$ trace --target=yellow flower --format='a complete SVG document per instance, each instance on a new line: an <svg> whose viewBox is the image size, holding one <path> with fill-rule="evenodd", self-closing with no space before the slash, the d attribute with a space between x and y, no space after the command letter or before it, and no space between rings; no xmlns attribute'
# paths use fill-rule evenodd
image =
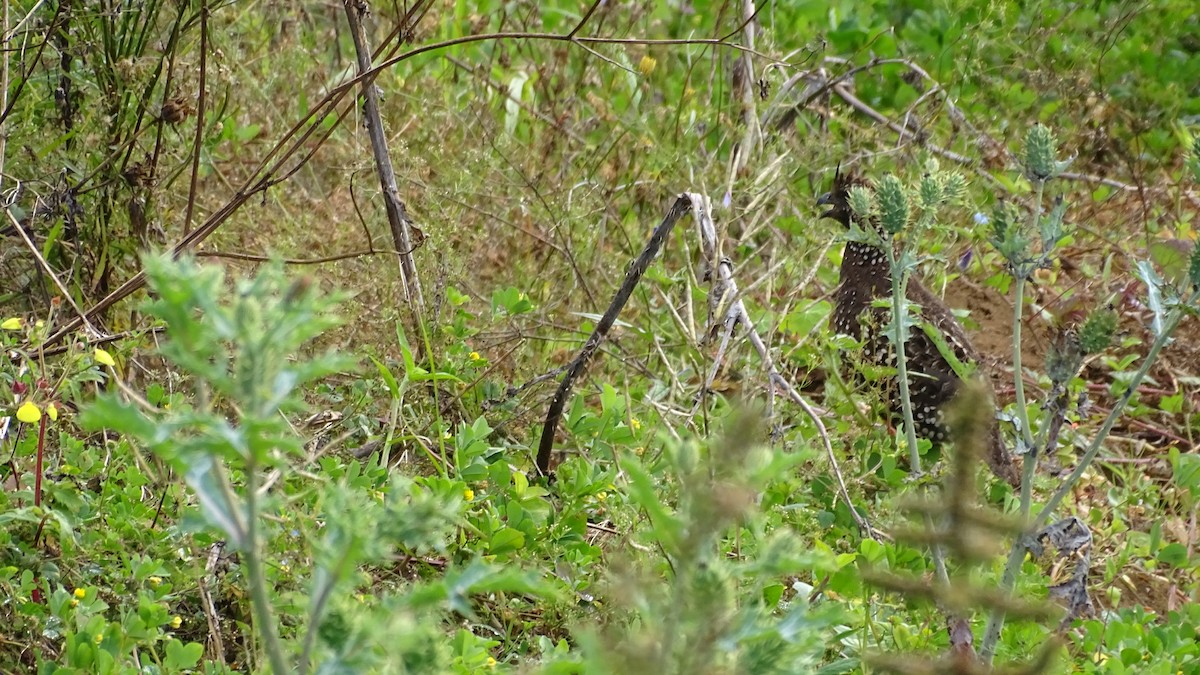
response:
<svg viewBox="0 0 1200 675"><path fill-rule="evenodd" d="M58 409L54 403L47 404L46 412L52 421L57 421L58 417Z"/></svg>
<svg viewBox="0 0 1200 675"><path fill-rule="evenodd" d="M486 662L486 667L491 668L496 668L497 662L495 658L489 656Z"/></svg>
<svg viewBox="0 0 1200 675"><path fill-rule="evenodd" d="M648 76L653 73L657 65L657 60L649 55L644 55L638 65L639 72L644 76Z"/></svg>
<svg viewBox="0 0 1200 675"><path fill-rule="evenodd" d="M470 353L469 357L471 361L478 361L482 360L480 354L474 351Z"/></svg>
<svg viewBox="0 0 1200 675"><path fill-rule="evenodd" d="M631 418L631 427L635 430L639 430L642 428L642 424L639 419L635 418Z"/></svg>
<svg viewBox="0 0 1200 675"><path fill-rule="evenodd" d="M0 329L11 331L21 330L23 326L23 320L18 317L12 317L4 320L0 325Z"/></svg>
<svg viewBox="0 0 1200 675"><path fill-rule="evenodd" d="M94 641L96 645L100 645L103 640L103 635L104 634L100 633L94 636Z"/></svg>
<svg viewBox="0 0 1200 675"><path fill-rule="evenodd" d="M111 355L105 350L101 348L96 348L94 352L94 357L95 361L103 365L111 367L115 367L115 361Z"/></svg>
<svg viewBox="0 0 1200 675"><path fill-rule="evenodd" d="M75 588L73 592L74 597L78 599L84 599L87 593L85 588Z"/></svg>
<svg viewBox="0 0 1200 675"><path fill-rule="evenodd" d="M170 624L174 629L178 629L182 624L182 620L180 616L177 615L172 617Z"/></svg>
<svg viewBox="0 0 1200 675"><path fill-rule="evenodd" d="M602 502L606 500L608 494L604 491L600 491L596 496L597 500Z"/></svg>
<svg viewBox="0 0 1200 675"><path fill-rule="evenodd" d="M463 496L465 500L469 502L474 500L474 493L472 489L468 488L463 491Z"/></svg>
<svg viewBox="0 0 1200 675"><path fill-rule="evenodd" d="M151 587L158 587L163 581L161 577L157 576L150 576L147 580Z"/></svg>
<svg viewBox="0 0 1200 675"><path fill-rule="evenodd" d="M29 424L34 424L41 421L42 413L39 407L31 401L27 401L19 407L17 413L17 419L22 422Z"/></svg>

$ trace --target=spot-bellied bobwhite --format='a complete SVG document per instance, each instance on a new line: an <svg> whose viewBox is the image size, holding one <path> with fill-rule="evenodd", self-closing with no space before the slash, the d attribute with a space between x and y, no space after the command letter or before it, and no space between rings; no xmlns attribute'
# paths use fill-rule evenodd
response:
<svg viewBox="0 0 1200 675"><path fill-rule="evenodd" d="M905 344L906 363L916 436L929 439L936 447L948 439L944 415L945 407L956 395L963 381L926 332L926 327L940 336L961 364L978 363L979 357L960 324L946 305L915 278L909 278L906 295L908 302L919 307L919 314ZM875 300L891 296L891 273L886 253L874 244L861 241L848 241L845 248L832 319L834 331L852 336L864 344L863 362L878 366L895 366L894 352L885 330L890 322L890 309L875 306ZM855 217L849 204L849 188L859 184L871 190L870 182L853 175L843 175L839 170L831 191L821 196L817 204L830 207L820 216L834 219L848 228ZM991 418L985 459L994 473L1014 486L1019 484L1019 475L1003 442L994 414ZM902 419L902 407L896 378L894 374L886 384L888 404L895 419Z"/></svg>

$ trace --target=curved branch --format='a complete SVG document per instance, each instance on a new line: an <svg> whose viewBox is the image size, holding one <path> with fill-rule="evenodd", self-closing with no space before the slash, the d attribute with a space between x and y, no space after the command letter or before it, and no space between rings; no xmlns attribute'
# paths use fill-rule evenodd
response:
<svg viewBox="0 0 1200 675"><path fill-rule="evenodd" d="M677 221L694 207L688 195L679 195L662 222L657 226L645 248L630 267L621 286L615 295L610 305L570 366L560 383L547 414L539 444L536 467L540 475L547 478L550 474L549 466L557 426L576 378L584 371L590 358L598 349L642 277L668 237Z"/></svg>

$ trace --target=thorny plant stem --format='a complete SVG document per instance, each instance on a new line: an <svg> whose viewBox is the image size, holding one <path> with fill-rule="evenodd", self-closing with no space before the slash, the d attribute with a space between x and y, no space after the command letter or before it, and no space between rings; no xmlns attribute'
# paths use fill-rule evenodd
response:
<svg viewBox="0 0 1200 675"><path fill-rule="evenodd" d="M1033 532L1045 526L1055 510L1095 459L1104 441L1161 352L1187 312L1185 308L1194 306L1200 298L1200 290L1195 290L1172 311L1145 356L1139 369L1128 383L1126 389L1112 409L1073 471L1047 501L1025 532ZM1017 573L1025 554L1025 536L1020 536L1013 542L1000 586L1001 592L1010 592L1014 586ZM985 664L991 663L1004 621L1004 613L997 610L990 615L981 645L980 654ZM1032 479L1032 462L1027 455L1022 488L1022 515L1027 517L1030 511L1026 506L1025 494Z"/></svg>
<svg viewBox="0 0 1200 675"><path fill-rule="evenodd" d="M1039 457L1039 448L1035 445L1030 428L1023 383L1023 372L1021 346L1021 336L1025 275L1022 269L1018 274L1014 284L1013 347L1013 363L1015 386L1015 396L1018 419L1025 448L1023 455L1023 472L1020 493L1020 517L1024 520L1028 518L1031 507L1033 477Z"/></svg>
<svg viewBox="0 0 1200 675"><path fill-rule="evenodd" d="M1023 381L1022 344L1023 307L1025 281L1031 271L1026 263L1010 260L1014 280L1012 356L1014 376L1016 416L1024 446L1022 477L1020 491L1019 516L1022 522L1028 522L1032 506L1032 486L1040 453L1031 432ZM1001 591L1009 591L1014 587L1016 576L1025 553L1024 533L1015 539L1006 563L1001 583ZM986 664L991 662L1004 618L1001 612L993 611L988 621L981 647L981 655ZM1030 220L1030 231L1036 230L1038 224L1044 192L1045 180L1038 180L1036 186L1036 199Z"/></svg>
<svg viewBox="0 0 1200 675"><path fill-rule="evenodd" d="M912 471L916 474L920 474L922 469L917 445L907 369L905 347L906 337L904 329L907 323L903 320L907 311L905 300L908 277L900 268L894 254L889 254L889 261L892 271L892 318L893 338L905 433L909 451Z"/></svg>
<svg viewBox="0 0 1200 675"><path fill-rule="evenodd" d="M1012 356L1013 363L1016 413L1019 432L1024 443L1023 466L1020 494L1019 516L1022 522L1028 522L1032 506L1032 486L1039 455L1030 426L1023 379L1022 345L1023 305L1026 279L1031 270L1025 261L1009 260L1014 280ZM1009 591L1013 588L1025 551L1024 531L1014 541L1007 560L1001 583L1001 591ZM1001 611L994 611L989 617L981 647L981 655L985 663L991 663L996 642L1003 625L1004 617ZM1041 212L1045 181L1040 179L1036 184L1035 200L1030 219L1029 231L1036 231Z"/></svg>
<svg viewBox="0 0 1200 675"><path fill-rule="evenodd" d="M1016 410L1021 429L1022 437L1026 446L1026 458L1032 452L1036 462L1036 450L1030 427L1024 390L1021 342L1024 285L1027 276L1031 271L1026 265L1013 262L1013 272L1015 279L1013 337L1012 344ZM1031 217L1030 231L1036 231L1041 212L1045 181L1040 179L1036 185L1036 195ZM1022 489L1022 515L1028 515L1028 504L1025 499L1027 491Z"/></svg>
<svg viewBox="0 0 1200 675"><path fill-rule="evenodd" d="M921 469L919 450L917 444L908 377L905 348L907 322L903 320L907 312L905 299L908 276L906 269L902 269L890 240L885 240L884 247L888 254L889 266L891 271L893 348L896 358L896 364L906 441L909 448L911 469L915 475L920 475ZM950 584L944 555L940 545L935 543L930 546L939 583ZM926 514L924 518L926 527L932 532L936 529L931 514Z"/></svg>
<svg viewBox="0 0 1200 675"><path fill-rule="evenodd" d="M247 457L245 485L246 503L246 547L245 554L247 571L256 628L263 641L265 650L273 672L280 675L291 672L284 656L270 602L261 553L258 540L258 485L257 464L252 455Z"/></svg>

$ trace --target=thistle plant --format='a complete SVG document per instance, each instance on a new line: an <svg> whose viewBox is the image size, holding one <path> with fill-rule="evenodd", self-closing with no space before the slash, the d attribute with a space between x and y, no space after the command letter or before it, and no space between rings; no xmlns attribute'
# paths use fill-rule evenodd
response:
<svg viewBox="0 0 1200 675"><path fill-rule="evenodd" d="M1068 408L1067 382L1076 375L1085 355L1101 351L1109 345L1116 328L1116 314L1105 308L1094 311L1077 331L1065 334L1051 347L1045 368L1052 384L1042 408L1038 438L1034 438L1023 380L1021 337L1025 283L1035 270L1051 266L1056 250L1068 234L1064 221L1067 205L1061 197L1055 198L1049 211L1043 208L1046 184L1062 173L1069 162L1057 159L1056 141L1048 128L1035 124L1027 133L1022 154L1023 173L1033 186L1034 198L1024 217L1018 205L1000 200L993 211L991 242L1001 254L1014 281L1012 348L1016 405L1015 414L1024 466L1020 497L1019 516L1026 525L1025 533L1013 542L1001 583L1001 592L1011 592L1026 551L1034 548L1031 536L1046 527L1055 511L1096 458L1103 443L1185 315L1196 312L1200 298L1200 246L1193 250L1188 267L1188 288L1181 288L1163 281L1148 261L1139 262L1138 271L1147 288L1147 304L1154 314L1150 329L1154 339L1136 372L1132 376L1071 473L1058 486L1035 517L1032 512L1032 483L1039 457L1055 452L1060 427ZM979 650L985 660L991 662L1003 626L1004 612L995 609L990 618ZM1189 164L1200 180L1200 141L1190 148Z"/></svg>
<svg viewBox="0 0 1200 675"><path fill-rule="evenodd" d="M961 199L965 192L966 182L960 174L942 171L937 161L931 158L925 162L923 176L915 187L907 187L895 174L884 175L874 192L860 186L851 187L848 201L860 222L878 222L880 231L853 229L850 236L873 244L885 253L891 274L890 322L886 329L895 351L897 375L905 434L912 470L920 474L921 464L914 420L904 345L914 324L907 298L907 288L912 272L919 262L904 242L919 239L923 232L934 224L939 210Z"/></svg>
<svg viewBox="0 0 1200 675"><path fill-rule="evenodd" d="M907 291L911 274L918 262L904 242L916 239L935 222L938 211L946 205L960 199L965 189L965 181L957 174L942 171L934 159L925 162L923 177L914 188L909 188L895 175L886 175L880 180L874 193L860 186L850 188L848 202L860 223L878 223L866 231L853 227L850 236L867 242L883 252L889 268L891 283L889 325L885 328L892 343L904 431L912 471L919 475L922 470L909 378L905 345L917 321L912 315ZM943 587L949 587L950 580L942 547L936 542L931 542L931 551L938 582ZM925 527L931 531L935 529L933 516L925 513Z"/></svg>
<svg viewBox="0 0 1200 675"><path fill-rule="evenodd" d="M146 310L165 324L169 338L161 347L162 355L188 376L195 388L190 404L159 411L128 389L123 397L105 396L84 412L81 422L90 428L117 430L157 454L175 468L195 493L205 522L224 536L229 546L240 554L245 565L255 624L273 672L292 672L277 630L262 553L263 519L272 498L261 490L267 470L285 466L289 457L299 454L304 446L281 413L298 410L302 403L298 387L340 369L346 362L330 354L313 360L293 360L292 355L310 340L337 323L330 312L333 300L316 296L305 279L288 283L277 264L253 279L236 283L236 293L226 296L222 270L164 257L149 257L144 266L156 298ZM233 476L241 476L240 487Z"/></svg>

